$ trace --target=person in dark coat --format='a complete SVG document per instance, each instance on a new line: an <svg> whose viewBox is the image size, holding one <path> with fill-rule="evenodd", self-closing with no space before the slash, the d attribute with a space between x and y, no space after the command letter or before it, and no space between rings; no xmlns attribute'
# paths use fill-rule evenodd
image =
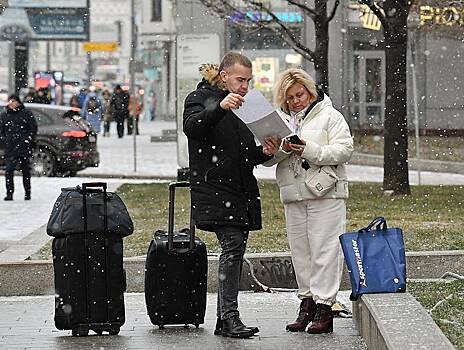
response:
<svg viewBox="0 0 464 350"><path fill-rule="evenodd" d="M5 110L0 117L0 138L5 145L5 161L6 167L5 174L7 195L3 200L13 200L14 184L14 170L18 164L20 168L23 176L23 182L25 193L25 200L31 200L31 180L30 161L35 145L35 141L37 133L37 124L35 119L31 112L25 108L17 95L11 95Z"/></svg>
<svg viewBox="0 0 464 350"><path fill-rule="evenodd" d="M260 196L257 181L253 174L254 167L270 159L271 155L265 154L261 146L256 146L254 136L247 127L231 110L240 107L248 90L248 86L252 76L252 65L249 59L241 54L231 52L225 55L219 67L212 65L203 65L200 70L204 78L198 85L196 90L190 93L185 100L183 118L183 129L188 139L191 196L193 220L198 229L215 232L222 249L219 261L219 282L217 320L215 334L230 337L249 338L259 331L256 327L246 327L240 320L237 301L243 258L249 231L262 229Z"/></svg>
<svg viewBox="0 0 464 350"><path fill-rule="evenodd" d="M129 118L129 94L122 90L121 86L117 85L114 90L110 103L114 118L117 124L117 129L118 137L122 138L124 134L124 120Z"/></svg>

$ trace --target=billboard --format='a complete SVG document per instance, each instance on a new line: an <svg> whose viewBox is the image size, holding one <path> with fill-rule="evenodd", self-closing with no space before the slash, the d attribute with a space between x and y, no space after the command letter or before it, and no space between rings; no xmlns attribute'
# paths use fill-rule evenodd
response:
<svg viewBox="0 0 464 350"><path fill-rule="evenodd" d="M178 166L181 168L188 168L188 141L182 129L183 121L182 117L184 100L189 93L194 90L201 78L198 68L204 63L220 63L220 40L218 34L183 34L177 35L177 45L176 49L177 55L177 126L177 152Z"/></svg>
<svg viewBox="0 0 464 350"><path fill-rule="evenodd" d="M87 7L87 0L39 0L41 1L33 0L8 0L9 7L22 8L75 8L79 7L83 8Z"/></svg>
<svg viewBox="0 0 464 350"><path fill-rule="evenodd" d="M89 12L87 0L44 0L40 1L32 0L10 0L9 5L0 17L0 40L15 41L42 40L77 40L88 41L89 33Z"/></svg>

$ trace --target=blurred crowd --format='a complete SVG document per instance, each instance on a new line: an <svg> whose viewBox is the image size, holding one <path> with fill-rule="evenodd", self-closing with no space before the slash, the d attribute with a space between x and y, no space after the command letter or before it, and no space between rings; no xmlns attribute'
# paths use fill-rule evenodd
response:
<svg viewBox="0 0 464 350"><path fill-rule="evenodd" d="M107 88L102 89L92 86L85 88L81 88L78 94L73 95L69 100L69 105L75 108L79 108L83 118L87 120L98 134L102 132L104 137L110 136L111 126L113 122L116 126L116 132L119 138L123 138L124 134L130 135L134 132L139 135L139 120L143 112L144 106L143 101L144 93L143 89L137 89L136 93L131 95L124 89L120 85L116 85L112 92ZM54 103L49 89L41 88L37 90L31 88L23 98L23 102L28 103L34 103L49 104ZM154 121L155 113L154 108L150 107L150 119Z"/></svg>

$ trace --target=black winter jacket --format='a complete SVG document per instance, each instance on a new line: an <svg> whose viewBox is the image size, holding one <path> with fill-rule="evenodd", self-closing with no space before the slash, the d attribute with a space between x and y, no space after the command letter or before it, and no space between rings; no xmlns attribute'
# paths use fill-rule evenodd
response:
<svg viewBox="0 0 464 350"><path fill-rule="evenodd" d="M129 116L129 94L123 91L119 92L114 92L110 100L110 104L114 112L114 117L116 121L123 121L123 120L128 118Z"/></svg>
<svg viewBox="0 0 464 350"><path fill-rule="evenodd" d="M198 85L196 90L189 94L185 100L183 118L183 129L188 139L191 195L193 218L197 227L204 230L213 231L219 226L237 226L245 230L257 230L262 229L260 196L256 179L253 174L253 167L272 158L263 154L262 147L255 144L254 137L245 124L230 111L223 110L218 103L229 93L203 79Z"/></svg>
<svg viewBox="0 0 464 350"><path fill-rule="evenodd" d="M16 157L26 157L31 155L35 147L35 140L37 133L37 124L35 119L31 112L22 105L13 110L5 106L5 111L0 116L0 137L1 141L5 146L5 156Z"/></svg>

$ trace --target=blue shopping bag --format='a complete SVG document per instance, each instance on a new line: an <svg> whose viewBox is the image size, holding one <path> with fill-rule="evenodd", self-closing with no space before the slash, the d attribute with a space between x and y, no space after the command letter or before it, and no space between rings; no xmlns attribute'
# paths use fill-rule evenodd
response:
<svg viewBox="0 0 464 350"><path fill-rule="evenodd" d="M383 217L377 217L366 227L356 232L350 232L342 234L339 238L349 273L352 289L350 300L356 300L361 294L376 293L403 292L406 290L406 261L402 229L398 228L388 228L386 221Z"/></svg>

